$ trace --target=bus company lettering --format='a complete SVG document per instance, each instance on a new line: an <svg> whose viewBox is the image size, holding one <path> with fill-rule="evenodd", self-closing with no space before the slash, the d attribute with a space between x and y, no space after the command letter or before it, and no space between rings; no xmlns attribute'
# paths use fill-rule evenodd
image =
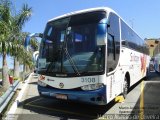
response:
<svg viewBox="0 0 160 120"><path fill-rule="evenodd" d="M94 77L84 77L86 78L81 78L81 82L94 83L96 82L94 81L96 81Z"/></svg>

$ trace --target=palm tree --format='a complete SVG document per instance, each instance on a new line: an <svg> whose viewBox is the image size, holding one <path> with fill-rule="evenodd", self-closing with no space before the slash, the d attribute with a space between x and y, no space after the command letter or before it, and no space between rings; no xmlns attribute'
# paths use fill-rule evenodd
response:
<svg viewBox="0 0 160 120"><path fill-rule="evenodd" d="M35 59L32 57L34 57L33 54L36 50L37 52L39 47L40 44L39 44L37 39L35 37L31 37L31 39L29 43L30 47L31 48L27 50L29 50L29 53L31 53L32 60L31 58L32 62L30 61L31 62L27 63L26 67L27 69L25 70L30 70L27 68L33 69L33 66L35 69L36 64Z"/></svg>
<svg viewBox="0 0 160 120"><path fill-rule="evenodd" d="M21 36L22 29L24 25L29 19L31 17L32 9L33 8L29 8L27 4L24 4L22 7L22 8L19 13L14 16L13 20L13 24L14 28L15 28L13 32L14 32L15 39L14 42L15 46L19 45L18 46L18 47L22 46L22 41L23 37L18 37ZM15 52L14 50L14 57L15 55L14 60L14 75L15 77L19 77L19 60L21 52L22 52L21 49L19 49Z"/></svg>
<svg viewBox="0 0 160 120"><path fill-rule="evenodd" d="M24 45L26 36L30 34L31 33L24 33L26 32L22 33L21 34L19 37L20 41L19 42L19 46L23 46L24 47L19 48L21 49L18 48L18 50L13 50L18 52L15 53L17 53L17 57L18 57L20 62L22 63L24 67L23 67L24 69L23 70L24 74L28 72L29 68L32 68L34 64L33 61L32 56L33 52L38 50L38 45L39 45L36 38L31 38L30 43L30 49L27 49L30 51L25 51L27 50L23 48L25 47L23 45ZM15 47L14 47L15 49L17 48Z"/></svg>
<svg viewBox="0 0 160 120"><path fill-rule="evenodd" d="M2 68L2 73L3 87L5 91L9 86L8 73L8 68L6 59L6 55L9 53L15 56L15 68L14 72L18 77L19 71L19 65L18 60L20 56L20 55L18 54L22 52L24 48L22 44L18 44L20 43L18 37L20 35L22 28L24 25L26 21L28 21L31 15L31 8L29 8L27 4L24 4L21 10L18 14L15 14L14 16L10 13L12 12L11 5L11 1L9 0L0 0L0 51L2 54L3 59Z"/></svg>
<svg viewBox="0 0 160 120"><path fill-rule="evenodd" d="M21 61L23 65L23 77L30 72L30 69L32 69L34 65L33 61L32 56L33 51L26 51L26 49L24 49L21 55Z"/></svg>
<svg viewBox="0 0 160 120"><path fill-rule="evenodd" d="M2 66L2 73L3 87L5 91L9 86L9 82L8 78L9 80L8 73L8 69L6 57L7 53L9 53L10 48L9 50L10 46L11 48L11 43L9 41L9 37L11 30L11 18L10 5L11 5L10 1L6 0L5 1L1 0L0 1L0 43L1 51L3 59Z"/></svg>

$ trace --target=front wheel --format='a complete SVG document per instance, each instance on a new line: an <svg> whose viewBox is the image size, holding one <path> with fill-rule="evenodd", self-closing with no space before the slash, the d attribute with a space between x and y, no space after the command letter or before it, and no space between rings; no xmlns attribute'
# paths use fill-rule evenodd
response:
<svg viewBox="0 0 160 120"><path fill-rule="evenodd" d="M124 80L123 89L123 93L122 93L124 98L126 98L129 88L129 86L126 76L125 76Z"/></svg>

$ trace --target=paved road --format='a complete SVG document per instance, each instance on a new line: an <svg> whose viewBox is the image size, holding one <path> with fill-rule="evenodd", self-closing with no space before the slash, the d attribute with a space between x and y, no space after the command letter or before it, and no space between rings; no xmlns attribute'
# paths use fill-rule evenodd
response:
<svg viewBox="0 0 160 120"><path fill-rule="evenodd" d="M131 91L129 92L127 97L124 103L114 103L113 101L109 104L105 106L95 106L78 103L73 103L65 101L58 101L56 100L39 97L37 89L37 78L33 75L31 80L28 84L27 90L26 90L20 103L16 111L15 115L11 115L12 118L15 118L19 120L57 120L78 119L98 119L98 117L110 119L127 119L127 117L130 117L130 119L140 119L137 117L141 117L145 119L150 119L150 120L154 119L153 117L159 118L160 120L160 95L159 97L160 89L160 75L156 73L151 73L148 79L143 82L141 81L136 85L132 87Z"/></svg>

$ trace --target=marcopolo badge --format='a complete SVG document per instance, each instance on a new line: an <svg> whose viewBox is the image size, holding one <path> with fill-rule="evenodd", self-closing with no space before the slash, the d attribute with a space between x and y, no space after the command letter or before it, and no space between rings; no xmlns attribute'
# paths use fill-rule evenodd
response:
<svg viewBox="0 0 160 120"><path fill-rule="evenodd" d="M63 88L64 86L63 82L62 84L61 82L59 85L60 88Z"/></svg>

